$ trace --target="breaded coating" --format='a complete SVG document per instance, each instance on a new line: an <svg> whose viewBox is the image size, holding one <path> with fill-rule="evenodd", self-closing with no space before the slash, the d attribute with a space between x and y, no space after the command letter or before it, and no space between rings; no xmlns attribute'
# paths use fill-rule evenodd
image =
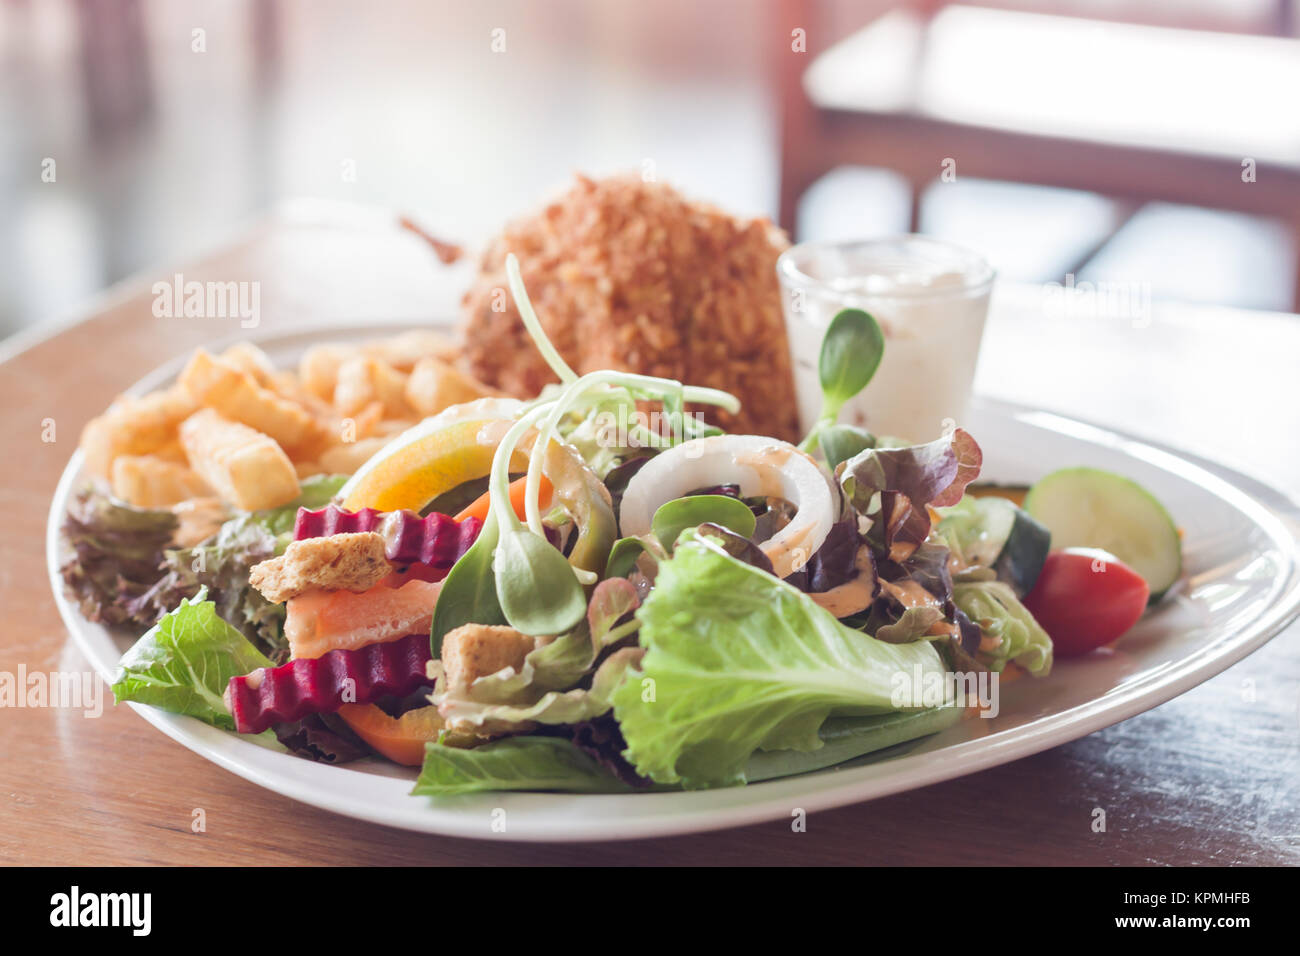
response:
<svg viewBox="0 0 1300 956"><path fill-rule="evenodd" d="M249 582L271 603L282 603L304 592L318 589L323 590L364 592L377 584L393 570L387 561L383 536L375 532L340 534L291 542L283 555L260 563L250 570Z"/></svg>
<svg viewBox="0 0 1300 956"><path fill-rule="evenodd" d="M179 381L197 404L214 409L227 419L244 424L271 437L284 448L292 450L309 444L320 437L321 425L308 410L259 384L256 378L232 362L198 349L180 374Z"/></svg>
<svg viewBox="0 0 1300 956"><path fill-rule="evenodd" d="M426 356L417 362L405 384L405 397L407 404L419 414L427 417L437 414L452 405L474 401L481 398L499 396L504 394L476 380L451 364L433 356Z"/></svg>
<svg viewBox="0 0 1300 956"><path fill-rule="evenodd" d="M121 455L163 454L172 459L180 423L196 411L197 405L184 389L176 386L139 397L125 396L118 399L100 416L92 420L85 426L81 438L81 447L85 454L86 466L90 473L109 479L114 460Z"/></svg>
<svg viewBox="0 0 1300 956"><path fill-rule="evenodd" d="M224 500L243 510L251 511L281 506L299 496L300 488L295 468L285 452L271 437L240 423L225 419L213 410L204 408L180 423L180 441L191 468Z"/></svg>
<svg viewBox="0 0 1300 956"><path fill-rule="evenodd" d="M170 507L188 499L208 495L211 491L197 473L185 465L153 456L122 455L113 460L111 472L111 485L115 496L137 507L146 508Z"/></svg>
<svg viewBox="0 0 1300 956"><path fill-rule="evenodd" d="M477 678L496 673L506 667L521 668L528 653L535 649L536 639L507 626L486 625L470 623L453 629L444 636L441 654L448 692L466 691Z"/></svg>
<svg viewBox="0 0 1300 956"><path fill-rule="evenodd" d="M527 291L547 335L578 374L608 368L657 375L731 391L743 402L741 413L733 417L702 407L707 417L731 431L769 435L792 441L799 439L793 376L775 263L789 242L767 219L739 220L709 205L688 201L670 187L627 176L595 181L581 176L567 194L535 216L513 223L484 252L477 278L464 298L465 364L476 378L513 395L532 396L555 378L528 336L508 289L504 263L508 251L518 256Z"/></svg>

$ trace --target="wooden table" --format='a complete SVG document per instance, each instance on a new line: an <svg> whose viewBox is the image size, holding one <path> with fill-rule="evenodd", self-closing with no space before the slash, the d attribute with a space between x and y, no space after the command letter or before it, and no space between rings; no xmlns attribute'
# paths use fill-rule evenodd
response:
<svg viewBox="0 0 1300 956"><path fill-rule="evenodd" d="M810 817L804 834L781 822L701 836L583 846L498 844L419 835L353 821L299 804L239 779L166 738L127 708L107 708L99 720L56 709L0 709L0 862L39 864L373 864L569 863L1102 864L1300 863L1300 653L1295 625L1256 654L1188 694L1120 725L1030 758L926 789ZM76 322L42 340L11 341L0 353L0 442L7 458L0 493L1 671L89 671L60 622L45 576L44 531L48 503L83 424L120 390L164 360L238 331L237 320L154 318L150 285L180 272L188 279L261 282L261 329L277 331L308 322L421 319L450 313L466 273L441 267L420 242L379 219L302 210L265 221L201 262L160 270L112 292ZM1300 360L1300 317L1171 306L1128 319L1074 313L1053 318L1054 294L1035 287L1002 287L996 295L976 389L982 392L1112 424L1242 467L1300 497L1300 409L1292 386ZM1090 829L1095 807L1107 810L1107 832ZM190 832L194 809L206 811L206 833ZM41 441L49 418L55 423L55 442Z"/></svg>

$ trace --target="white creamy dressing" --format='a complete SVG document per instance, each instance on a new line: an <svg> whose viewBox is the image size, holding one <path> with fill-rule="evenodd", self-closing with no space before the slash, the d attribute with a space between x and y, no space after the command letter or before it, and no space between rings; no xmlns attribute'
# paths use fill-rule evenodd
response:
<svg viewBox="0 0 1300 956"><path fill-rule="evenodd" d="M856 306L875 316L885 336L884 358L867 388L844 406L839 420L881 434L922 442L942 434L945 419L962 421L971 389L989 301L989 284L970 290L971 277L959 268L900 252L892 257L876 257L857 274L850 256L835 266L845 273L817 275L820 287L803 290L799 311L793 310L787 290L786 312L795 371L801 425L806 432L816 420L822 404L817 361L825 328L839 309Z"/></svg>

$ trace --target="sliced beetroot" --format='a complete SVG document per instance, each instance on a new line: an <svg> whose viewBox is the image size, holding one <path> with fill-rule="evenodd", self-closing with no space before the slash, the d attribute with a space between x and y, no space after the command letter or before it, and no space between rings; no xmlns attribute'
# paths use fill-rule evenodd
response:
<svg viewBox="0 0 1300 956"><path fill-rule="evenodd" d="M435 513L422 517L410 511L384 512L369 508L354 512L331 505L319 510L298 509L293 538L299 540L338 534L377 531L385 538L387 559L397 564L422 564L436 568L450 568L476 539L483 522L472 516L460 522L446 515Z"/></svg>
<svg viewBox="0 0 1300 956"><path fill-rule="evenodd" d="M331 651L318 658L297 658L275 668L262 668L230 680L223 697L240 733L259 733L273 725L299 720L311 714L334 712L345 703L367 703L388 695L402 698L427 682L426 667L431 657L428 633L415 633L390 642L369 645L353 650L342 649Z"/></svg>

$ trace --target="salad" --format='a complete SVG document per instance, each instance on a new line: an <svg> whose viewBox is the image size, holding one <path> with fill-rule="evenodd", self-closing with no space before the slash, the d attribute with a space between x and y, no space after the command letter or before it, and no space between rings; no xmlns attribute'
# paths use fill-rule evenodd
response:
<svg viewBox="0 0 1300 956"><path fill-rule="evenodd" d="M309 759L337 763L374 755L420 769L413 793L432 796L490 790L621 792L738 785L817 770L934 734L987 708L987 676L1042 678L1059 658L1088 653L1119 638L1182 574L1178 530L1162 506L1133 481L1092 468L1063 469L1025 489L980 486L981 447L962 427L918 444L837 423L839 408L867 385L884 355L884 339L870 314L848 308L830 322L821 349L822 416L801 443L723 432L702 410L739 411L730 393L612 368L577 376L541 329L512 256L506 263L514 301L538 351L560 381L529 401L506 396L458 374L441 344L417 356L391 342L307 356L296 375L277 372L250 345L218 357L199 353L174 388L87 430L86 464L103 479L78 495L64 525L66 587L88 618L147 631L121 657L114 697L188 715ZM352 440L337 442L332 429L352 423Z"/></svg>

